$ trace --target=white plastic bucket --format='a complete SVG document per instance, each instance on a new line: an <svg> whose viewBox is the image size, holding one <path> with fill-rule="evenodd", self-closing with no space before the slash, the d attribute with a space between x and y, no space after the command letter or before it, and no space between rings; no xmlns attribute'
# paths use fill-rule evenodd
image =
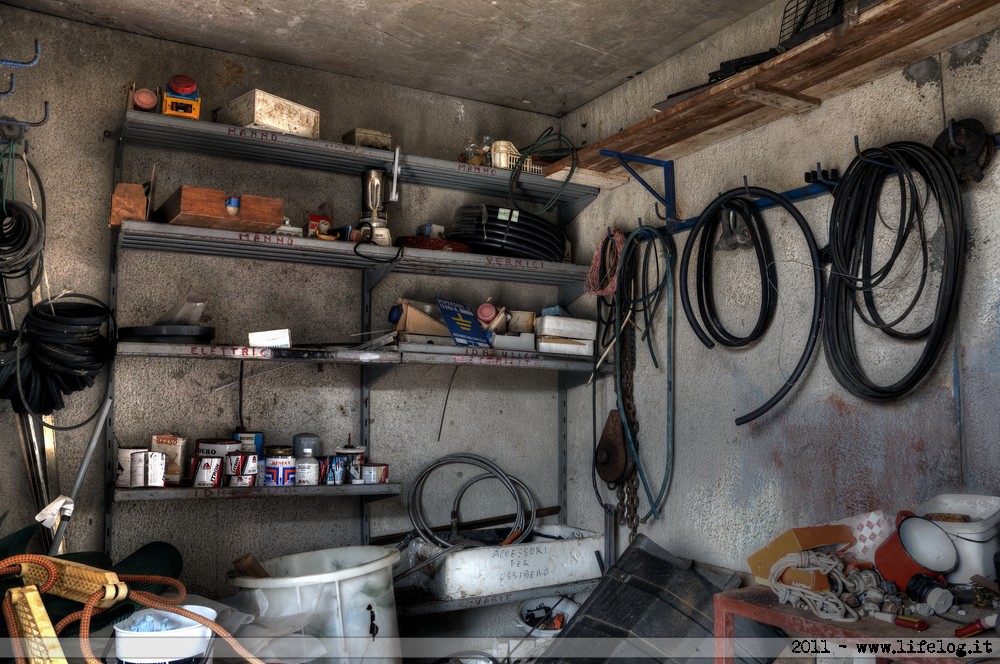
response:
<svg viewBox="0 0 1000 664"><path fill-rule="evenodd" d="M115 625L115 655L119 661L137 664L178 661L200 657L208 650L212 635L209 628L185 617L170 612L154 609L143 609L134 613L130 617ZM168 626L168 630L155 632L140 632L132 631L128 628L143 620L148 615L158 622L165 620ZM196 605L182 605L178 608L187 610L211 620L216 620L216 611L208 607Z"/></svg>
<svg viewBox="0 0 1000 664"><path fill-rule="evenodd" d="M970 520L966 522L957 522L938 520L932 521L949 535L958 552L958 566L945 576L950 584L962 585L970 583L972 576L979 575L992 579L996 577L992 556L1000 551L1000 497L990 496L955 494L942 494L924 503L914 512L920 516L936 513L966 515Z"/></svg>
<svg viewBox="0 0 1000 664"><path fill-rule="evenodd" d="M563 627L575 614L581 605L567 597L555 596L550 596L526 600L520 604L518 611L518 623L528 636L535 638L554 638L562 629L547 629L537 626L540 619L551 612L551 617L561 613L564 617Z"/></svg>
<svg viewBox="0 0 1000 664"><path fill-rule="evenodd" d="M294 634L317 637L327 652L323 659L331 663L366 658L399 661L401 657L391 567L400 559L399 551L391 547L356 546L326 549L283 556L263 561L262 565L271 576L266 578L234 577L229 582L241 590L230 602L239 609L256 617L253 625L269 631L275 637ZM269 646L271 653L281 658L281 638L275 638Z"/></svg>

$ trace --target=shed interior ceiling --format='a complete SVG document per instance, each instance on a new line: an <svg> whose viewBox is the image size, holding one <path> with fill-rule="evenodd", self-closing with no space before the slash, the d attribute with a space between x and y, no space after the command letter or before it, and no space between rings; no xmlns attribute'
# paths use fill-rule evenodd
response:
<svg viewBox="0 0 1000 664"><path fill-rule="evenodd" d="M145 0L4 0L8 4L73 20L143 35L514 108L560 117L770 3L765 0L538 0Z"/></svg>

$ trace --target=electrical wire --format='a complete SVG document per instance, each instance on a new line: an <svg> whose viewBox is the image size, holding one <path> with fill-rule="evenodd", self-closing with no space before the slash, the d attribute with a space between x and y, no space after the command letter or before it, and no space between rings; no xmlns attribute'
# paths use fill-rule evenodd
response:
<svg viewBox="0 0 1000 664"><path fill-rule="evenodd" d="M26 300L39 285L44 271L43 252L45 237L45 215L46 207L44 187L36 169L23 154L15 154L12 141L0 169L0 180L2 184L2 201L3 219L0 225L0 277L11 280L26 278L29 283L23 294L15 296L0 295L0 304L13 304ZM27 173L26 181L33 200L34 195L30 185L33 177L39 188L40 212L36 211L35 205L14 200L17 156L21 156Z"/></svg>
<svg viewBox="0 0 1000 664"><path fill-rule="evenodd" d="M519 149L521 157L514 166L508 184L508 195L511 205L520 212L526 212L518 203L515 197L518 182L525 160L532 156L564 156L568 153L570 160L570 167L566 177L551 197L535 214L543 214L553 209L559 202L563 192L570 182L576 170L578 161L577 154L577 147L564 135L560 132L556 132L553 127L547 127L531 145ZM542 148L551 143L557 143L558 147L554 149L543 150Z"/></svg>
<svg viewBox="0 0 1000 664"><path fill-rule="evenodd" d="M837 381L857 397L874 401L896 400L910 392L930 373L940 356L957 315L964 270L966 234L964 209L957 179L945 157L932 148L914 142L899 142L863 151L848 167L839 183L830 218L830 251L832 266L827 292L824 347L828 364ZM924 340L924 346L914 365L899 380L887 385L876 383L861 364L854 322L855 318L895 339L906 342ZM910 300L892 320L886 321L875 299L875 290L887 285L905 250L915 243L920 256L920 272ZM881 265L875 265L876 223L880 216L879 205L888 182L898 186L899 210L891 252ZM925 295L931 259L930 236L941 242L941 278L935 295L933 319L921 329L909 331L902 328ZM926 208L933 197L940 215L940 233L927 228ZM921 181L926 189L926 200L921 201Z"/></svg>
<svg viewBox="0 0 1000 664"><path fill-rule="evenodd" d="M692 306L688 287L691 258L695 245L699 246L699 256L708 251L706 247L716 226L719 213L724 209L740 210L745 204L736 202L744 195L770 200L785 210L800 228L810 255L813 279L813 308L810 326L805 347L794 369L774 395L758 408L736 419L736 425L746 424L769 412L794 386L808 365L821 331L821 316L823 309L823 274L816 242L808 223L794 205L779 194L763 188L745 186L719 195L701 214L690 232L682 254L679 273L681 302L688 321L699 340L708 348L714 348L713 334L717 334L730 345L746 345L755 339L744 340L726 332L717 319L713 320L712 308L700 307L703 317L708 313L708 319L699 322ZM774 306L765 299L776 295L776 281L771 281L773 265L768 265L764 242L765 225L752 219L747 228L759 245L755 244L762 287L762 307L757 327L762 335L767 326L766 310ZM702 276L699 282L699 298L703 291L711 287L710 261L704 259L699 262L699 270L709 270L709 277ZM702 322L709 328L707 332L702 326ZM704 239L698 239L703 234L708 236Z"/></svg>

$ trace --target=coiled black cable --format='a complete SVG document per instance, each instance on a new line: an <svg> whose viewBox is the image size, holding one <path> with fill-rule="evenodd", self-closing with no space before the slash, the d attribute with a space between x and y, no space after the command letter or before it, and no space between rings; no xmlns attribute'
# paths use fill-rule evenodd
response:
<svg viewBox="0 0 1000 664"><path fill-rule="evenodd" d="M933 148L912 142L899 142L863 151L848 167L838 186L830 218L830 250L832 266L826 301L825 354L832 373L841 385L860 398L879 402L900 398L915 388L935 366L957 314L963 275L966 236L964 210L957 179L947 160ZM904 341L926 341L915 364L899 380L883 386L871 379L859 359L854 324L855 316L891 337ZM911 297L901 313L888 322L880 312L874 296L877 288L886 285L915 232L921 270ZM929 239L933 234L942 241L940 282L936 294L933 319L925 327L911 331L900 329L925 295L930 264ZM879 205L886 185L895 182L898 187L899 207L892 248L883 264L874 266L877 224L881 223ZM936 234L927 229L925 214L932 195L940 214L941 232ZM922 201L921 181L927 192Z"/></svg>
<svg viewBox="0 0 1000 664"><path fill-rule="evenodd" d="M753 411L736 419L736 424L741 425L753 421L773 408L793 387L808 365L820 333L823 304L823 279L817 244L808 223L794 205L776 192L757 187L742 187L722 194L709 204L696 221L689 235L682 253L680 268L680 297L686 317L697 337L708 348L714 347L715 341L728 346L745 346L763 334L774 306L777 284L773 256L769 256L770 246L765 226L759 216L749 215L748 229L757 253L762 289L762 307L755 330L746 337L737 337L725 331L714 310L714 300L705 294L711 287L711 265L709 249L722 209L747 210L746 206L756 206L740 197L748 195L769 200L785 210L799 226L809 250L812 268L814 300L810 328L805 347L796 366L782 386L770 399ZM695 314L689 294L688 279L691 255L695 245L699 246L699 272L709 272L697 276L699 307L708 331L704 329Z"/></svg>

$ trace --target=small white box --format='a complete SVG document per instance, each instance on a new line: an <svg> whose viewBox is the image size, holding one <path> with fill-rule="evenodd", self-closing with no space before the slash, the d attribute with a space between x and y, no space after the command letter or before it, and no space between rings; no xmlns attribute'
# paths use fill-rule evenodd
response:
<svg viewBox="0 0 1000 664"><path fill-rule="evenodd" d="M573 318L562 316L544 316L537 318L535 324L535 333L540 336L562 337L570 339L595 340L597 335L597 322L592 320Z"/></svg>
<svg viewBox="0 0 1000 664"><path fill-rule="evenodd" d="M263 331L249 333L248 338L248 346L253 347L286 348L291 347L290 333L290 329L279 329L275 330Z"/></svg>
<svg viewBox="0 0 1000 664"><path fill-rule="evenodd" d="M423 567L413 577L417 584L441 599L456 599L511 592L524 589L538 588L598 578L602 575L594 551L603 551L603 534L561 525L543 525L535 527L535 532L545 536L535 536L529 542L504 546L482 546L457 551ZM441 549L416 538L404 551L402 565L408 568L439 553Z"/></svg>
<svg viewBox="0 0 1000 664"><path fill-rule="evenodd" d="M500 350L535 351L535 335L532 333L522 333L518 335L495 335L493 338L493 348Z"/></svg>
<svg viewBox="0 0 1000 664"><path fill-rule="evenodd" d="M216 111L215 118L219 123L242 127L262 128L312 138L319 138L319 112L315 110L290 101L258 89L255 89L225 104Z"/></svg>
<svg viewBox="0 0 1000 664"><path fill-rule="evenodd" d="M594 352L594 341L590 340L569 339L558 337L538 337L537 348L538 352L568 355L587 356L592 356Z"/></svg>

